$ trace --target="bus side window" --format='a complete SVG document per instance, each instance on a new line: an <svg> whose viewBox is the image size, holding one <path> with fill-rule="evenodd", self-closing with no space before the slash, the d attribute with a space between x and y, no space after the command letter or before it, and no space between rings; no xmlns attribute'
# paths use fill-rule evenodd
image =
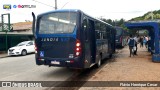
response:
<svg viewBox="0 0 160 90"><path fill-rule="evenodd" d="M82 25L85 36L85 40L88 40L87 29L87 19L84 19L83 22L83 27Z"/></svg>
<svg viewBox="0 0 160 90"><path fill-rule="evenodd" d="M102 34L101 39L107 39L106 27L105 24L101 24L101 26Z"/></svg>
<svg viewBox="0 0 160 90"><path fill-rule="evenodd" d="M99 22L95 22L95 33L96 39L101 39L101 38L100 25L100 23Z"/></svg>
<svg viewBox="0 0 160 90"><path fill-rule="evenodd" d="M105 30L103 33L103 39L107 39L107 34Z"/></svg>
<svg viewBox="0 0 160 90"><path fill-rule="evenodd" d="M110 27L108 26L106 26L106 36L107 34L106 38L110 38Z"/></svg>
<svg viewBox="0 0 160 90"><path fill-rule="evenodd" d="M95 33L96 39L100 39L100 35L101 37L100 32L99 30L95 30Z"/></svg>

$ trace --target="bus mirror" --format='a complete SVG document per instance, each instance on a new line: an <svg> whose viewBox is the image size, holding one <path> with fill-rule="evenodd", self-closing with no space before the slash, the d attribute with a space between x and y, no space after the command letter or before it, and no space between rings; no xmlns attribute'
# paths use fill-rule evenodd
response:
<svg viewBox="0 0 160 90"><path fill-rule="evenodd" d="M35 37L35 22L36 18L34 12L32 12L33 21L32 24L32 32Z"/></svg>

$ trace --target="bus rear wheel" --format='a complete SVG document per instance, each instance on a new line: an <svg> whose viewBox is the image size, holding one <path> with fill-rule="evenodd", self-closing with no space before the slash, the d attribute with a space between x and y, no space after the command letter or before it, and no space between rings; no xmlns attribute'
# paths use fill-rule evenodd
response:
<svg viewBox="0 0 160 90"><path fill-rule="evenodd" d="M99 57L98 64L97 62L96 66L98 69L100 67L102 63L102 59L100 58Z"/></svg>
<svg viewBox="0 0 160 90"><path fill-rule="evenodd" d="M110 53L109 58L112 58L112 54L111 55Z"/></svg>

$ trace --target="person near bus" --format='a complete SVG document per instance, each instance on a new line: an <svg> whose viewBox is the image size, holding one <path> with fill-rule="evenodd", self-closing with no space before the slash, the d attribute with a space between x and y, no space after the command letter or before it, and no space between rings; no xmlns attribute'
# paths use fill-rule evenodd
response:
<svg viewBox="0 0 160 90"><path fill-rule="evenodd" d="M134 49L135 47L134 54L135 55L137 55L137 49L138 49L137 45L139 40L138 39L139 36L138 35L134 37L135 42L135 46Z"/></svg>
<svg viewBox="0 0 160 90"><path fill-rule="evenodd" d="M145 39L146 41L145 46L147 49L148 45L148 37L146 35Z"/></svg>
<svg viewBox="0 0 160 90"><path fill-rule="evenodd" d="M143 38L143 45L146 45L146 39L144 35Z"/></svg>
<svg viewBox="0 0 160 90"><path fill-rule="evenodd" d="M139 40L140 45L140 49L142 47L143 49L143 36L141 36Z"/></svg>
<svg viewBox="0 0 160 90"><path fill-rule="evenodd" d="M128 40L129 49L130 53L130 58L132 54L134 57L133 48L134 46L135 48L135 40L131 34Z"/></svg>

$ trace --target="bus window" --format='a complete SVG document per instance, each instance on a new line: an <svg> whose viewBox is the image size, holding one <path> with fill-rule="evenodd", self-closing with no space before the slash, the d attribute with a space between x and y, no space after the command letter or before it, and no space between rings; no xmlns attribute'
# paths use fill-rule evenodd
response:
<svg viewBox="0 0 160 90"><path fill-rule="evenodd" d="M106 34L107 36L105 37L110 38L110 34L111 28L108 26L106 26Z"/></svg>
<svg viewBox="0 0 160 90"><path fill-rule="evenodd" d="M106 30L105 24L101 24L101 30L104 31Z"/></svg>
<svg viewBox="0 0 160 90"><path fill-rule="evenodd" d="M101 38L103 39L107 39L106 26L105 24L101 24L101 30L102 34Z"/></svg>
<svg viewBox="0 0 160 90"><path fill-rule="evenodd" d="M96 39L100 39L100 35L101 37L100 33L100 32L101 31L97 30L95 31Z"/></svg>
<svg viewBox="0 0 160 90"><path fill-rule="evenodd" d="M107 39L107 35L106 31L101 32L103 33L102 37L103 39Z"/></svg>
<svg viewBox="0 0 160 90"><path fill-rule="evenodd" d="M76 13L67 12L63 12L63 14L61 13L53 13L45 15L40 18L39 30L39 34L48 34L63 33L72 33L74 31L76 24L76 17L77 17Z"/></svg>
<svg viewBox="0 0 160 90"><path fill-rule="evenodd" d="M101 28L100 23L99 22L95 22L95 28L96 30L100 30Z"/></svg>
<svg viewBox="0 0 160 90"><path fill-rule="evenodd" d="M100 23L99 22L95 22L95 31L96 39L101 39L100 27Z"/></svg>

